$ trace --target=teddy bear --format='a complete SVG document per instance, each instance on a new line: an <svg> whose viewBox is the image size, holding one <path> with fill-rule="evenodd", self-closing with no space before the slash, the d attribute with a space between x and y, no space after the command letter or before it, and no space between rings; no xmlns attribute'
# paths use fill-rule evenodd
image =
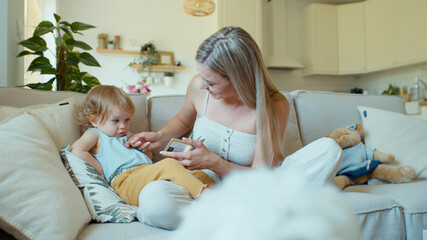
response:
<svg viewBox="0 0 427 240"><path fill-rule="evenodd" d="M346 128L339 128L333 131L329 136L330 138L334 139L343 150L343 160L338 169L337 176L333 179L333 183L342 189L350 185L366 183L369 179L373 178L393 183L400 183L405 182L416 177L414 168L406 165L395 168L389 167L380 163L392 163L394 160L394 155L390 153L386 153L366 147L363 143L362 135L363 127L360 123L356 123Z"/></svg>

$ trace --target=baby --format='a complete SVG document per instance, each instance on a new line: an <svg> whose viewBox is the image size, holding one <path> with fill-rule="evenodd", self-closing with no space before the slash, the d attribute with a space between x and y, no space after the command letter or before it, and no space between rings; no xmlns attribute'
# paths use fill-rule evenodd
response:
<svg viewBox="0 0 427 240"><path fill-rule="evenodd" d="M83 103L83 109L81 115L81 122L86 130L82 136L71 146L71 152L85 161L107 180L107 181L127 204L138 206L142 204L139 200L139 194L146 184L156 180L168 180L177 184L187 189L193 198L197 198L203 189L212 183L208 175L202 171L189 171L185 168L176 160L171 158L167 158L154 164L151 160L152 155L150 151L144 153L135 148L126 148L124 144L128 138L129 122L135 111L135 107L129 96L122 90L114 86L100 85L90 90L87 94Z"/></svg>

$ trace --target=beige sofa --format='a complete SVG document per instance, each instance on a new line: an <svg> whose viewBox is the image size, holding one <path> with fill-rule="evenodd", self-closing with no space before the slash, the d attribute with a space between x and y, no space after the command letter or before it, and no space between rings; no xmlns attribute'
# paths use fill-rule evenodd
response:
<svg viewBox="0 0 427 240"><path fill-rule="evenodd" d="M352 186L345 189L342 195L357 216L362 232L362 239L422 239L422 230L427 228L427 181L417 181L412 183L398 184L375 184ZM289 93L285 92L292 106L286 131L287 147L286 145L287 154L291 154L303 146L321 137L326 136L333 130L356 122L363 122L357 109L358 105L378 108L400 113L404 113L404 103L401 98L388 96L368 96L338 93L300 91ZM184 100L185 96L158 96L147 99L144 95L130 95L136 106L137 111L131 122L131 132L150 131L156 131L165 125L169 119L177 113ZM87 212L79 229L75 230L76 239L166 239L173 236L173 232L166 231L148 226L136 221L131 223L122 224L118 223L89 223ZM0 88L0 106L24 107L36 104L56 103L68 97L73 97L78 104L83 98L83 94L68 92L50 92L13 88ZM11 224L8 218L3 216L3 206L0 206L0 228L4 230L0 234L1 239L13 239L8 233L23 239L29 238L39 239L36 234L32 234L25 231L25 225ZM83 206L85 201L81 196L79 200ZM154 159L160 159L157 154Z"/></svg>

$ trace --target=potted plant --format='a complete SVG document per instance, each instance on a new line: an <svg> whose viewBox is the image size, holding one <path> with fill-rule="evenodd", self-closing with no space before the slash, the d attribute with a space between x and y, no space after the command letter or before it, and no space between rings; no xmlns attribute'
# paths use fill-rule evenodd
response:
<svg viewBox="0 0 427 240"><path fill-rule="evenodd" d="M61 91L73 91L86 93L93 87L100 84L97 78L86 72L80 72L79 63L82 63L88 66L101 67L98 62L89 52L81 52L80 49L87 50L92 50L90 46L82 41L75 40L73 34L83 34L79 31L95 28L94 26L79 22L68 23L67 21L61 21L61 17L54 13L56 25L49 21L43 21L39 23L34 32L32 37L18 43L31 51L25 50L19 53L17 57L33 54L38 56L30 64L27 70L32 72L39 71L43 75L54 75L51 79L43 83L37 83L27 84L28 87L41 90L52 90L54 82L56 83L56 90ZM55 40L56 50L48 49L46 42L41 36L51 32ZM56 61L55 66L51 64L49 59L44 56L44 52L48 50L52 53L56 53Z"/></svg>
<svg viewBox="0 0 427 240"><path fill-rule="evenodd" d="M145 66L156 65L158 62L158 52L155 45L154 46L154 42L150 41L142 46L140 52L141 50L140 58L141 64Z"/></svg>
<svg viewBox="0 0 427 240"><path fill-rule="evenodd" d="M166 87L168 87L172 86L174 77L174 73L172 72L165 72L164 75L163 80L165 88Z"/></svg>
<svg viewBox="0 0 427 240"><path fill-rule="evenodd" d="M99 33L98 36L99 43L99 47L100 49L104 49L107 48L107 44L108 34L103 33Z"/></svg>
<svg viewBox="0 0 427 240"><path fill-rule="evenodd" d="M109 40L107 44L107 48L110 49L114 49L115 48L115 44L114 40Z"/></svg>

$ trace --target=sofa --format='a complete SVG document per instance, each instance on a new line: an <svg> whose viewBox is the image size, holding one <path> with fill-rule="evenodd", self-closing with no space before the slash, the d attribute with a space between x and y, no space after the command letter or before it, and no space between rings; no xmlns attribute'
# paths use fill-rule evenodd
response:
<svg viewBox="0 0 427 240"><path fill-rule="evenodd" d="M49 105L65 100L74 103L73 108L79 105L84 97L82 93L68 92L40 91L18 88L0 87L0 142L2 146L0 152L0 163L3 169L0 173L0 190L3 200L0 200L0 239L7 239L136 239L171 239L174 231L167 231L149 226L136 221L129 223L98 223L92 220L82 195L72 180L63 166L58 152L65 143L72 143L79 135L75 121L71 115L58 116L57 106ZM377 109L386 113L386 121L374 126L372 132L377 131L383 132L387 127L388 114L394 114L405 119L411 126L402 126L411 141L411 127L421 126L417 132L425 133L425 120L413 119L405 116L405 104L401 97L393 96L377 96L341 93L306 91L283 92L291 104L289 117L285 134L286 140L286 154L291 154L314 140L326 136L336 128L347 126L356 122L364 123L363 114L377 117ZM423 239L423 229L427 229L427 182L421 173L418 180L400 184L393 184L372 180L363 185L355 185L345 188L342 192L342 197L354 212L357 218L363 239ZM130 132L156 131L163 127L179 110L185 99L183 95L145 97L145 95L130 95L136 106L136 112L130 123ZM46 158L40 159L42 166L35 165L40 157L36 151L24 152L33 147L34 144L41 152L58 151L53 157L54 164L44 169ZM26 149L3 145L14 140L21 142L32 142ZM422 160L427 162L426 145L418 145L419 154L425 154ZM398 146L419 144L418 142L400 142L400 139L392 139L392 143L398 142ZM16 187L8 187L16 183L5 180L15 178L22 182ZM25 219L40 208L44 210L31 218ZM59 179L52 183L46 182L48 178ZM61 194L64 189L69 189L63 194L71 194L65 198ZM371 140L371 143L380 144L385 141ZM154 152L154 161L162 157ZM22 191L30 191L33 195L26 196ZM48 232L46 225L56 225ZM60 201L66 201L66 204L55 206ZM42 201L37 207L32 202ZM36 173L30 180L24 178ZM52 184L54 190L45 189ZM391 129L386 134L398 132ZM426 142L415 137L414 141ZM52 196L45 199L38 199L44 196ZM61 176L50 176L59 172ZM26 158L18 156L31 154ZM48 129L40 132L41 127ZM72 127L74 132L68 133ZM375 134L370 133L365 138ZM37 178L41 179L39 185Z"/></svg>

